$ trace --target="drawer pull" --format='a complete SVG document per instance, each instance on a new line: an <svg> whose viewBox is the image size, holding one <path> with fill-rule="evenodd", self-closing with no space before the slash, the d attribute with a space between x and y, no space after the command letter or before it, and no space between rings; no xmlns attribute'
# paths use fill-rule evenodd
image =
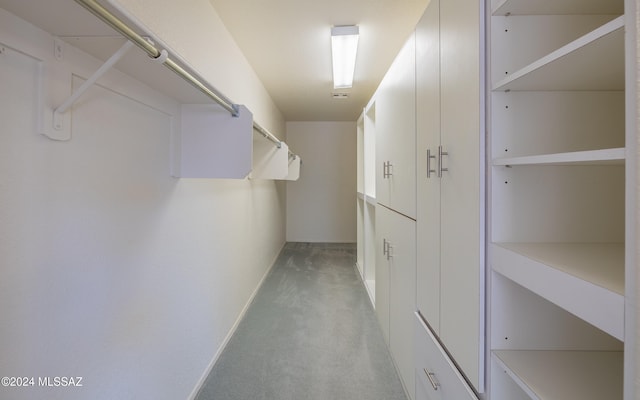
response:
<svg viewBox="0 0 640 400"><path fill-rule="evenodd" d="M433 389L437 391L440 385L437 381L433 372L428 372L425 368L424 371L427 377L433 388Z"/></svg>

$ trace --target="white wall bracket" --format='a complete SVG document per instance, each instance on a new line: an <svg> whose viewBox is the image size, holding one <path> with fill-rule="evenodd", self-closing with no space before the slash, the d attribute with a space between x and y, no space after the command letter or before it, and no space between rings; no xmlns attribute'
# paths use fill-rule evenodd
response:
<svg viewBox="0 0 640 400"><path fill-rule="evenodd" d="M64 129L64 122L63 114L68 111L71 107L90 87L122 58L133 45L131 41L126 41L119 49L70 96L59 106L53 111L53 126L54 130L59 131ZM46 135L55 140L69 140L70 138L61 139L57 137Z"/></svg>

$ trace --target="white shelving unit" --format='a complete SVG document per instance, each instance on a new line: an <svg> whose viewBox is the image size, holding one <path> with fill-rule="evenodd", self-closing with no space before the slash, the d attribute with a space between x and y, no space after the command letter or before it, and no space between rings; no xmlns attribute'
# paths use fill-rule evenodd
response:
<svg viewBox="0 0 640 400"><path fill-rule="evenodd" d="M366 106L357 122L357 215L357 264L364 283L372 302L375 306L376 249L375 244L376 233L375 228L375 211L377 203L375 193L375 116L375 99Z"/></svg>
<svg viewBox="0 0 640 400"><path fill-rule="evenodd" d="M375 174L376 156L376 112L375 101L373 101L365 107L363 115L364 119L364 150L363 154L364 169L363 174L365 199L364 216L365 260L364 279L368 292L373 303L375 306L375 301L376 253L375 241L376 235L376 217L375 212L377 203L376 196L376 178Z"/></svg>
<svg viewBox="0 0 640 400"><path fill-rule="evenodd" d="M628 162L625 92L630 86L625 83L625 2L621 0L565 0L538 2L519 0L490 0L490 36L488 46L490 55L489 178L490 199L488 260L491 267L491 346L491 400L630 398L632 382L622 380L626 373L625 350L629 327L625 325L625 274L630 266L624 243L632 240L626 224L633 219L626 215Z"/></svg>
<svg viewBox="0 0 640 400"><path fill-rule="evenodd" d="M576 14L577 9L585 14L609 14L622 13L622 2L618 1L586 0L576 0L544 1L532 2L529 0L491 0L491 7L493 15L505 15L509 14L518 15L563 15Z"/></svg>
<svg viewBox="0 0 640 400"><path fill-rule="evenodd" d="M533 399L558 400L593 400L622 398L622 352L552 351L495 351L493 355L493 359L525 393ZM561 375L563 379L556 379Z"/></svg>
<svg viewBox="0 0 640 400"><path fill-rule="evenodd" d="M252 113L245 106L234 104L239 110L238 116L232 116L228 109L218 104L200 90L204 88L222 98L205 78L192 68L189 63L140 22L111 3L103 1L100 5L139 36L151 38L157 51L166 50L168 58L159 57L155 60L135 46L113 64L106 63L95 71L105 71L112 67L127 75L176 100L182 105L181 115L172 137L172 175L181 178L205 178L242 179L249 178L295 180L299 174L299 160L289 164L289 150L283 141L279 145L264 138L266 130L254 121ZM2 2L2 8L52 34L50 51L36 57L42 62L41 82L43 118L41 132L53 140L72 140L69 111L58 117L63 123L61 128L51 121L54 110L71 95L69 91L74 70L61 62L79 50L99 60L108 60L129 40L74 1L51 0L44 6L38 0L7 0ZM20 36L8 36L2 38L1 44L10 48L23 46ZM189 83L166 65L168 60L192 77ZM104 80L101 74L96 73L97 85ZM24 53L33 53L37 49L26 49Z"/></svg>
<svg viewBox="0 0 640 400"><path fill-rule="evenodd" d="M357 250L356 263L358 270L364 279L364 204L365 200L364 189L364 111L357 120L357 168L357 177L356 192L357 196L356 205L356 212L357 224L356 228L357 236Z"/></svg>
<svg viewBox="0 0 640 400"><path fill-rule="evenodd" d="M550 154L504 158L498 158L493 160L493 166L539 165L592 165L597 164L602 165L606 164L619 165L623 165L625 158L625 148L617 148L615 149L608 149Z"/></svg>
<svg viewBox="0 0 640 400"><path fill-rule="evenodd" d="M502 243L492 245L493 262L493 270L497 272L597 327L620 340L624 338L624 244L562 243Z"/></svg>
<svg viewBox="0 0 640 400"><path fill-rule="evenodd" d="M612 21L568 44L508 75L493 86L493 90L622 90L624 86L624 17L621 16Z"/></svg>

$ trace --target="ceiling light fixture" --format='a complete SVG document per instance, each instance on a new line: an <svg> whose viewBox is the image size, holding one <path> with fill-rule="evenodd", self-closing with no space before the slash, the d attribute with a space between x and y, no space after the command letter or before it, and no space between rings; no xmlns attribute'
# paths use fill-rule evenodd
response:
<svg viewBox="0 0 640 400"><path fill-rule="evenodd" d="M359 26L334 26L331 30L332 56L333 70L334 89L351 88L353 84L356 57L359 35Z"/></svg>

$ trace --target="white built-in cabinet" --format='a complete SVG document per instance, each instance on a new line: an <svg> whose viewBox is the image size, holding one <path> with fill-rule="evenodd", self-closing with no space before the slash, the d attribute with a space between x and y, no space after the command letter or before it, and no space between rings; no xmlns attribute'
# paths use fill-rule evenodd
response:
<svg viewBox="0 0 640 400"><path fill-rule="evenodd" d="M417 251L417 308L430 327L438 335L440 331L440 238L441 208L440 189L442 172L438 150L442 150L440 136L440 26L439 18L440 8L440 0L431 0L416 28L416 103L420 111L416 115L417 137L417 179L416 183L417 199L417 240L419 244Z"/></svg>
<svg viewBox="0 0 640 400"><path fill-rule="evenodd" d="M375 291L376 270L375 227L376 220L375 213L376 208L375 151L376 146L375 129L375 101L371 101L364 109L357 123L357 146L358 152L357 167L358 171L357 180L357 198L356 202L357 220L357 266L371 300L374 305L376 296Z"/></svg>
<svg viewBox="0 0 640 400"><path fill-rule="evenodd" d="M375 94L376 171L376 308L384 334L407 392L414 399L475 399L475 391L484 392L485 335L484 246L484 143L482 123L481 59L481 5L471 0L432 0L416 30L401 49Z"/></svg>
<svg viewBox="0 0 640 400"><path fill-rule="evenodd" d="M416 239L415 232L415 220L406 217L384 206L379 204L376 210L376 246L377 252L376 263L379 273L376 278L376 308L384 335L403 383L409 395L413 398L414 378L414 348L413 344L414 328L415 288Z"/></svg>
<svg viewBox="0 0 640 400"><path fill-rule="evenodd" d="M413 76L406 45L375 94L376 114L376 309L393 357L407 390L416 400L450 399L517 400L540 399L635 399L635 245L636 117L635 60L635 2L631 0L568 0L546 1L508 0L431 0L415 32L415 71ZM413 337L401 345L395 340L406 336L409 297L414 296ZM415 266L400 249L408 249L415 226ZM415 186L406 183L414 161ZM413 358L412 378L408 378L406 364ZM416 286L407 283L414 267Z"/></svg>
<svg viewBox="0 0 640 400"><path fill-rule="evenodd" d="M375 301L376 309L384 335L404 386L410 397L414 399L414 351L413 342L414 332L416 247L415 224L415 40L413 33L407 40L384 77L375 95L375 184L377 205L375 211L376 256Z"/></svg>
<svg viewBox="0 0 640 400"><path fill-rule="evenodd" d="M490 316L490 400L549 399L633 399L634 374L632 361L633 318L625 304L625 293L634 284L624 277L634 268L632 261L635 240L630 225L634 220L631 204L631 180L635 175L631 139L634 111L626 97L636 84L625 79L625 54L632 55L631 41L625 40L625 25L634 2L620 0L531 2L516 0L488 1L490 68L488 72L489 128L489 214ZM635 35L632 25L628 27L627 40Z"/></svg>
<svg viewBox="0 0 640 400"><path fill-rule="evenodd" d="M123 10L105 1L95 6L103 8L137 35L151 38L157 51L167 51L165 62L160 55L156 61L75 1L49 0L45 6L38 0L7 0L0 3L3 21L10 20L15 15L36 25L45 25L51 35L44 50L36 49L24 40L25 34L3 35L0 39L0 47L28 54L39 61L38 83L40 95L37 115L39 132L52 140L65 141L74 139L71 121L72 106L77 101L82 101L83 92L94 83L100 84L106 80L106 73L113 67L177 101L180 105L179 116L172 127L171 175L180 178L261 179L297 180L300 172L300 157L293 154L284 142L274 138L266 140L266 130L256 123L250 110L244 106L233 103L234 115L202 92L202 88L223 98L210 84L176 53L138 21L131 20ZM69 62L76 51L82 51L104 62L91 73L82 74L88 84L71 91L76 66ZM177 68L189 74L200 90L175 73ZM16 23L4 22L3 26L12 27ZM95 2L86 2L91 7Z"/></svg>
<svg viewBox="0 0 640 400"><path fill-rule="evenodd" d="M437 338L437 345L442 345L459 371L478 392L484 392L485 327L484 312L484 183L484 143L481 113L481 7L478 2L467 0L431 0L416 29L417 184L417 310L432 332L416 336L416 342L431 337ZM436 378L449 372L426 369L419 358L416 362L416 374L432 374ZM460 381L458 385L463 387L467 384Z"/></svg>
<svg viewBox="0 0 640 400"><path fill-rule="evenodd" d="M417 400L472 400L477 399L476 395L442 346L439 345L439 341L433 334L432 330L424 321L421 315L416 312L415 325L415 357L416 361L415 378L416 384L415 388Z"/></svg>
<svg viewBox="0 0 640 400"><path fill-rule="evenodd" d="M416 205L415 192L415 117L416 113L415 102L415 39L413 33L401 49L385 76L376 92L376 201L408 217L415 219L415 209Z"/></svg>

